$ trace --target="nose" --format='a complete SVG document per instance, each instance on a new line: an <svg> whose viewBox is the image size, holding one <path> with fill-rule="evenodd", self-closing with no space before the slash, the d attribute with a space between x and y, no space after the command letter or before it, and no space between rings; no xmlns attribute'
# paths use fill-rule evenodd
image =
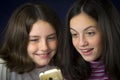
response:
<svg viewBox="0 0 120 80"><path fill-rule="evenodd" d="M39 43L39 50L43 51L45 51L43 52L48 51L48 44L46 40L41 40Z"/></svg>
<svg viewBox="0 0 120 80"><path fill-rule="evenodd" d="M77 41L79 46L82 47L84 47L88 45L88 42L85 36L84 35L80 35L82 36L79 36L78 41Z"/></svg>

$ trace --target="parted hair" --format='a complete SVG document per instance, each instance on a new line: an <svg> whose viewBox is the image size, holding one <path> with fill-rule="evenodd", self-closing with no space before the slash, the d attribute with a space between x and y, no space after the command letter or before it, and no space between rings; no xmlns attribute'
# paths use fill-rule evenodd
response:
<svg viewBox="0 0 120 80"><path fill-rule="evenodd" d="M43 3L37 2L35 3L26 3L17 8L13 13L10 18L7 25L5 30L4 32L3 39L1 43L2 45L0 51L0 58L1 58L5 61L6 65L9 69L18 73L21 73L28 72L34 69L35 68L35 64L28 55L27 52L27 47L29 40L29 34L31 30L32 26L36 21L41 20L45 21L51 24L55 30L57 35L58 43L57 51L51 63L55 65L58 58L56 57L59 55L58 51L60 42L62 38L59 36L62 34L61 31L62 30L61 23L58 16L53 9L52 9L47 5Z"/></svg>
<svg viewBox="0 0 120 80"><path fill-rule="evenodd" d="M85 61L72 45L72 40L70 32L70 22L71 18L72 18L77 15L83 12L90 16L97 21L98 25L98 29L100 30L102 37L102 48L101 55L102 53L100 60L104 63L105 69L106 74L107 74L110 79L111 80L119 80L120 72L120 44L119 46L120 38L120 17L119 13L115 7L110 0L77 0L70 8L67 14L66 21L66 23L64 35L64 51L63 55L65 56L62 61L66 61L62 63L65 65L66 69L66 75L68 72L68 74L71 79L68 80L84 80L88 79L91 74L91 71L89 63ZM66 59L68 60L65 60Z"/></svg>

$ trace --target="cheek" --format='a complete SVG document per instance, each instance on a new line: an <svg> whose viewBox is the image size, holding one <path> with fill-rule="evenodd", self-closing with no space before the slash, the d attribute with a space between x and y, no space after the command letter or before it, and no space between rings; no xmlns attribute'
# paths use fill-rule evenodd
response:
<svg viewBox="0 0 120 80"><path fill-rule="evenodd" d="M101 44L102 46L101 42L101 38L99 36L95 38L90 41L91 46L95 47L98 52L100 52L101 48Z"/></svg>
<svg viewBox="0 0 120 80"><path fill-rule="evenodd" d="M72 42L74 47L76 47L77 41L77 40L72 38Z"/></svg>
<svg viewBox="0 0 120 80"><path fill-rule="evenodd" d="M91 41L96 47L100 47L101 43L101 39L98 35L98 37L94 39Z"/></svg>
<svg viewBox="0 0 120 80"><path fill-rule="evenodd" d="M56 49L57 45L57 41L54 41L49 43L49 47L52 49Z"/></svg>
<svg viewBox="0 0 120 80"><path fill-rule="evenodd" d="M74 46L77 44L77 40L73 38L72 37L72 42Z"/></svg>
<svg viewBox="0 0 120 80"><path fill-rule="evenodd" d="M101 52L101 44L102 46L100 39L97 43L96 41L96 46L98 50L98 52Z"/></svg>
<svg viewBox="0 0 120 80"><path fill-rule="evenodd" d="M28 54L29 54L33 53L36 49L35 45L30 44L27 46L27 50Z"/></svg>

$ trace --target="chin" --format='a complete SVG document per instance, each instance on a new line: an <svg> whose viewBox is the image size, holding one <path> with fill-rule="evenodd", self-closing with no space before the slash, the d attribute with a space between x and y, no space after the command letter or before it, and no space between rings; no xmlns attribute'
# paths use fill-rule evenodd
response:
<svg viewBox="0 0 120 80"><path fill-rule="evenodd" d="M93 59L86 59L84 58L85 61L90 62L95 60Z"/></svg>
<svg viewBox="0 0 120 80"><path fill-rule="evenodd" d="M46 63L38 63L37 65L38 67L42 67L48 65L48 62L44 62Z"/></svg>

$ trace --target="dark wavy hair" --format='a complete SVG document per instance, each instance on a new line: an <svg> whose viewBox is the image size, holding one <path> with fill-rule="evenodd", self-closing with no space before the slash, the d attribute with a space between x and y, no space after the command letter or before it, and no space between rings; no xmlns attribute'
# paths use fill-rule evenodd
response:
<svg viewBox="0 0 120 80"><path fill-rule="evenodd" d="M21 73L27 72L33 70L35 68L35 64L30 58L27 53L27 48L29 36L29 34L31 30L32 26L36 21L41 20L45 21L51 24L55 30L57 35L58 43L57 51L51 63L52 64L57 65L57 64L59 53L60 46L59 48L60 44L61 46L62 35L61 37L62 33L61 33L62 28L60 20L58 17L58 16L48 5L41 3L37 3L38 2L34 3L26 3L17 8L12 15L9 20L6 28L4 34L2 42L2 45L0 51L0 58L2 58L5 62L7 67L11 70L16 72Z"/></svg>
<svg viewBox="0 0 120 80"><path fill-rule="evenodd" d="M102 50L101 61L104 63L105 67L105 71L108 76L111 80L119 80L120 72L120 43L119 45L120 39L120 17L119 13L110 0L78 0L71 6L68 12L66 19L66 23L64 35L64 45L63 60L62 64L64 65L65 69L64 71L71 79L68 80L84 80L88 79L91 74L91 71L90 66L81 56L75 49L72 44L72 41L70 31L70 22L71 18L72 18L77 15L83 12L90 16L97 21L99 29L101 33L102 37Z"/></svg>

